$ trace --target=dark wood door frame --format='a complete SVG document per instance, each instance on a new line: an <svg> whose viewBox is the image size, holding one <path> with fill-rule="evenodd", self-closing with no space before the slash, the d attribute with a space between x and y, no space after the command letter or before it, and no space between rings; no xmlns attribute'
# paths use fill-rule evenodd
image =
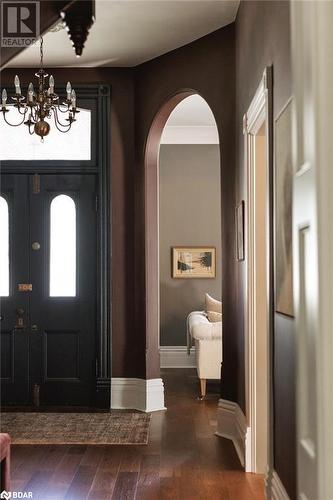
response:
<svg viewBox="0 0 333 500"><path fill-rule="evenodd" d="M111 264L110 260L111 238L111 210L110 195L111 191L110 158L109 146L110 142L110 100L111 90L109 85L76 85L79 105L92 110L91 136L92 152L90 161L64 161L54 160L35 162L37 161L1 161L1 173L47 173L51 174L68 173L94 173L98 175L98 265L97 274L98 278L97 291L98 300L97 307L96 356L96 371L95 396L92 405L99 408L110 408L111 398L111 299L110 287L111 281Z"/></svg>

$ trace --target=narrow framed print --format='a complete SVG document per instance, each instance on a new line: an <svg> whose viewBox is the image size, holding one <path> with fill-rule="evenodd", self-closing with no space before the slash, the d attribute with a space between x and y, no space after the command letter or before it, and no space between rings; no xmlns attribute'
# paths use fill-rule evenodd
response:
<svg viewBox="0 0 333 500"><path fill-rule="evenodd" d="M215 247L180 247L172 247L172 278L216 278L216 251Z"/></svg>
<svg viewBox="0 0 333 500"><path fill-rule="evenodd" d="M236 253L237 261L241 261L245 260L244 239L244 216L245 204L243 199L237 206L235 211L236 227Z"/></svg>
<svg viewBox="0 0 333 500"><path fill-rule="evenodd" d="M292 107L290 99L276 120L275 125L275 247L275 275L276 297L276 312L293 317L294 315L293 292L292 227L292 181L293 177L292 162Z"/></svg>

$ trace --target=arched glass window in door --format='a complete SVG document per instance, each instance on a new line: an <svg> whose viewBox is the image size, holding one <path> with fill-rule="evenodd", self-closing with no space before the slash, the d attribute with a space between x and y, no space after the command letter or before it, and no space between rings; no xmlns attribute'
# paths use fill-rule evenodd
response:
<svg viewBox="0 0 333 500"><path fill-rule="evenodd" d="M74 200L68 195L62 194L57 196L52 200L50 208L50 297L72 297L76 296L76 208Z"/></svg>
<svg viewBox="0 0 333 500"><path fill-rule="evenodd" d="M9 212L7 200L2 196L0 196L0 233L1 237L0 250L0 296L4 297L9 295Z"/></svg>

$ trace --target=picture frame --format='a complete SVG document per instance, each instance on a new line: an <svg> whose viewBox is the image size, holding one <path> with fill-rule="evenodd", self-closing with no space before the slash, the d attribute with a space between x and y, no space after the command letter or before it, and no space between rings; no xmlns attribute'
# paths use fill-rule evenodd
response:
<svg viewBox="0 0 333 500"><path fill-rule="evenodd" d="M209 279L216 278L216 248L212 246L176 246L171 248L172 260L172 278L179 279L193 279L197 278L204 279Z"/></svg>
<svg viewBox="0 0 333 500"><path fill-rule="evenodd" d="M293 291L292 224L292 180L293 176L292 157L292 99L289 99L276 119L275 124L274 189L275 235L275 311L286 316L294 317Z"/></svg>
<svg viewBox="0 0 333 500"><path fill-rule="evenodd" d="M245 203L243 199L236 207L235 211L236 231L236 257L237 261L245 261L244 235L244 223Z"/></svg>

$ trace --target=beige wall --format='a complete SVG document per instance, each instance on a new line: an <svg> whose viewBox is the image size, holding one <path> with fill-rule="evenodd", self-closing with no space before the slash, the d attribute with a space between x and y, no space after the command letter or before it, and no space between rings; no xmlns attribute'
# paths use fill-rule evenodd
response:
<svg viewBox="0 0 333 500"><path fill-rule="evenodd" d="M206 291L217 298L221 298L221 215L219 145L162 145L160 151L160 315L161 345L186 345L186 318L189 311L204 309L204 295ZM172 279L171 274L171 246L192 246L204 245L215 246L217 250L217 273L215 279Z"/></svg>

